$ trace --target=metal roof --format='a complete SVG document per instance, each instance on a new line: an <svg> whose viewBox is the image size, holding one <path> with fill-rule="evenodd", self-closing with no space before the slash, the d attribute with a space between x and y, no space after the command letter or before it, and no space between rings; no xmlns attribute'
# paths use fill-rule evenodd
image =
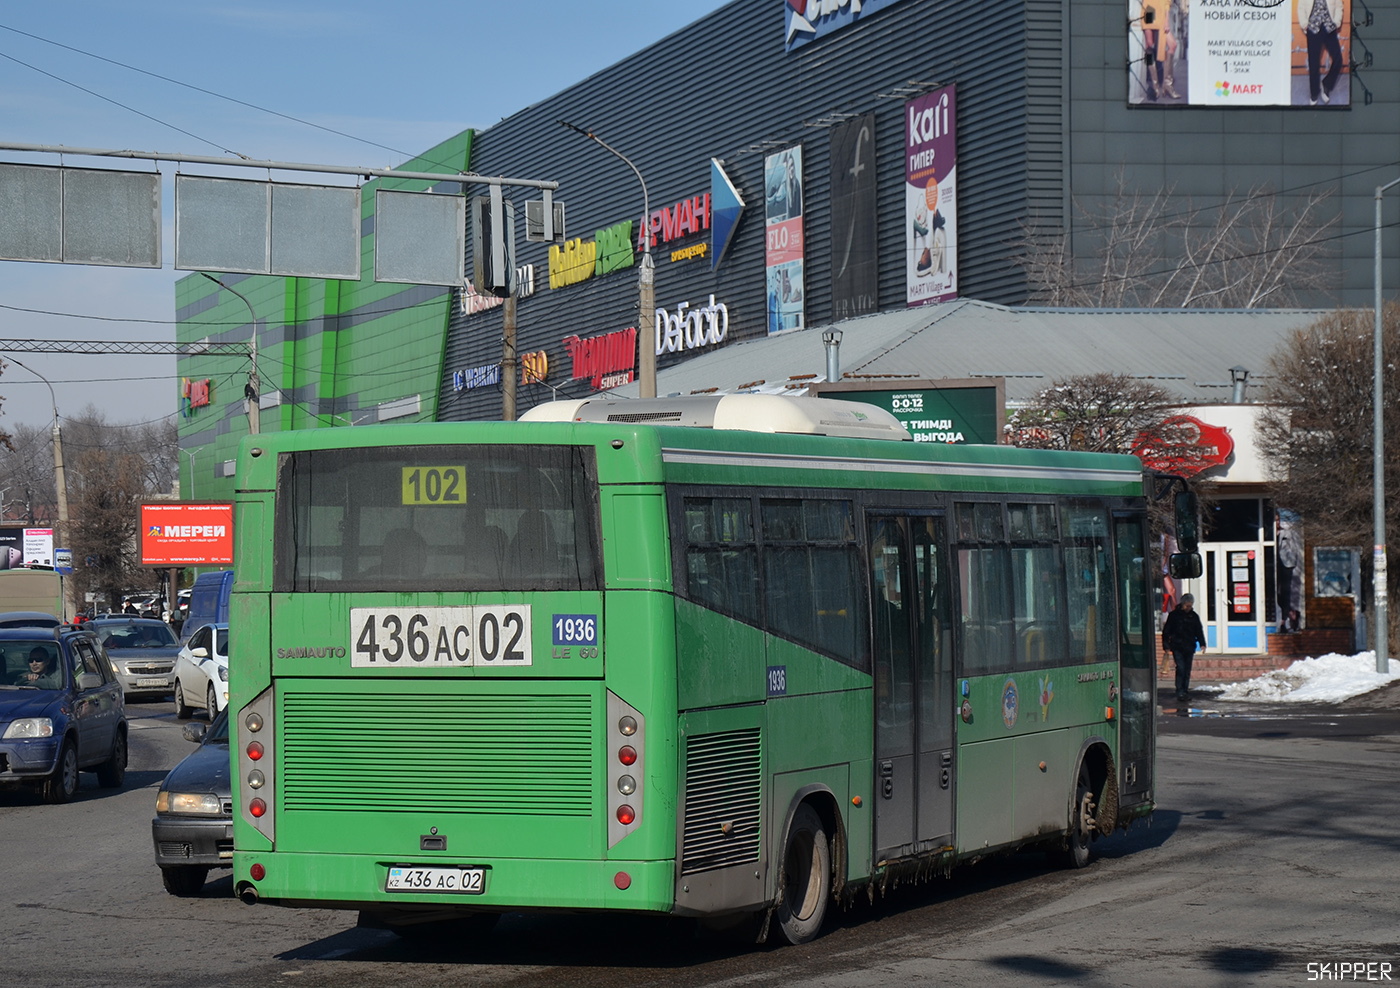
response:
<svg viewBox="0 0 1400 988"><path fill-rule="evenodd" d="M1293 331L1305 328L1328 311L1318 309L1218 310L1188 309L1121 310L1018 308L965 299L947 303L881 313L759 339L733 343L658 372L658 395L716 392L804 393L808 384L825 381L826 360L822 340L824 329L841 330L840 366L845 382L870 377L874 386L887 386L899 377L917 379L1005 377L1007 404L1023 404L1057 380L1097 372L1120 373L1151 380L1189 404L1227 402L1230 398L1230 367L1242 366L1250 371L1250 398L1259 398L1267 361ZM608 392L619 397L636 397L636 383Z"/></svg>

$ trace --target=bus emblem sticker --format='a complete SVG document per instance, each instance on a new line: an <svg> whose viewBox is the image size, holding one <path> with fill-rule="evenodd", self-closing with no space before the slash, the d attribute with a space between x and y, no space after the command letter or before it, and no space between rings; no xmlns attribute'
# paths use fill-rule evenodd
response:
<svg viewBox="0 0 1400 988"><path fill-rule="evenodd" d="M1005 725L1009 728L1014 727L1018 719L1019 707L1019 701L1017 687L1014 679L1007 678L1002 693L1002 714Z"/></svg>

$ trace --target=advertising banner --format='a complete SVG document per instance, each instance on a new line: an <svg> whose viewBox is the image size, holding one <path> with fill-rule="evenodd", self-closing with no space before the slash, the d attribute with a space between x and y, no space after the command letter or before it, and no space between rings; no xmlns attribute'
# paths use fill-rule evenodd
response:
<svg viewBox="0 0 1400 988"><path fill-rule="evenodd" d="M905 104L906 148L906 269L907 303L911 306L954 299L957 295L956 172L956 106L953 86L936 90Z"/></svg>
<svg viewBox="0 0 1400 988"><path fill-rule="evenodd" d="M24 530L23 553L24 564L30 566L38 565L47 567L53 565L53 530L49 528L28 528Z"/></svg>
<svg viewBox="0 0 1400 988"><path fill-rule="evenodd" d="M1129 101L1133 105L1254 106L1289 106L1344 107L1349 105L1351 0L1128 0L1128 21L1130 58Z"/></svg>
<svg viewBox="0 0 1400 988"><path fill-rule="evenodd" d="M878 311L878 277L876 223L875 115L871 113L848 120L832 128L830 166L832 232L831 236L832 318L837 320Z"/></svg>
<svg viewBox="0 0 1400 988"><path fill-rule="evenodd" d="M802 176L802 147L798 145L766 156L764 169L766 238L765 245L768 334L803 328L805 324Z"/></svg>
<svg viewBox="0 0 1400 988"><path fill-rule="evenodd" d="M53 530L49 528L33 528L7 527L0 529L0 570L21 568L33 565L48 567L53 566Z"/></svg>
<svg viewBox="0 0 1400 988"><path fill-rule="evenodd" d="M790 52L829 33L852 25L901 0L785 0L785 49Z"/></svg>
<svg viewBox="0 0 1400 988"><path fill-rule="evenodd" d="M822 397L870 404L890 412L911 435L915 442L966 444L996 444L1001 441L1004 418L1004 384L991 384L963 379L901 381L897 389L859 384L813 385L809 393Z"/></svg>
<svg viewBox="0 0 1400 988"><path fill-rule="evenodd" d="M229 565L233 563L233 505L229 503L174 503L167 502L141 505L141 540L142 564L148 566Z"/></svg>

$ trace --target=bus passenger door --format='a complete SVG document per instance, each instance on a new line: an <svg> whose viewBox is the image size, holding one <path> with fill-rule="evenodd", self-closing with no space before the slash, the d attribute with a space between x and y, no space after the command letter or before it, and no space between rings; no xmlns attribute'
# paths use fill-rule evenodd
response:
<svg viewBox="0 0 1400 988"><path fill-rule="evenodd" d="M877 860L892 858L951 843L953 803L952 703L953 699L951 629L949 618L950 586L941 516L873 516L869 519L875 682L875 783Z"/></svg>

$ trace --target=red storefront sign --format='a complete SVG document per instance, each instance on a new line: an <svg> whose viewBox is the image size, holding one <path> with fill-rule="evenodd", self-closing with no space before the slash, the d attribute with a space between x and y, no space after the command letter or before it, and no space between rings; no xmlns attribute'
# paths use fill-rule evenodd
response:
<svg viewBox="0 0 1400 988"><path fill-rule="evenodd" d="M1208 469L1226 464L1233 454L1234 442L1227 428L1209 424L1194 416L1182 414L1166 418L1158 431L1139 433L1132 452L1150 469L1165 473L1189 477Z"/></svg>
<svg viewBox="0 0 1400 988"><path fill-rule="evenodd" d="M572 362L571 378L576 379L590 379L593 389L616 387L631 382L637 354L637 331L634 326L624 330L583 339L575 335L565 338L562 342Z"/></svg>

